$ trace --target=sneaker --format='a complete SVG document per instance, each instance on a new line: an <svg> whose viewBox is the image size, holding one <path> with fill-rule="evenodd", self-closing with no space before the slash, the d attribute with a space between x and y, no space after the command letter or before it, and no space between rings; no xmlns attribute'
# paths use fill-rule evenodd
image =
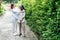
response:
<svg viewBox="0 0 60 40"><path fill-rule="evenodd" d="M18 35L21 36L23 34L21 33Z"/></svg>
<svg viewBox="0 0 60 40"><path fill-rule="evenodd" d="M18 34L16 33L12 34L15 36Z"/></svg>
<svg viewBox="0 0 60 40"><path fill-rule="evenodd" d="M25 35L22 37L27 37Z"/></svg>

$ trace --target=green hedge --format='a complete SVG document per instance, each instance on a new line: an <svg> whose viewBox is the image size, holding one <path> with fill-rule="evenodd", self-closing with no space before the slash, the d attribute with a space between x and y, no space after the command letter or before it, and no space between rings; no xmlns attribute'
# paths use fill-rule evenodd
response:
<svg viewBox="0 0 60 40"><path fill-rule="evenodd" d="M5 2L1 3L0 10L0 15L3 15L5 13L5 9L3 8L5 7L4 3Z"/></svg>
<svg viewBox="0 0 60 40"><path fill-rule="evenodd" d="M39 40L41 39L42 40L60 40L60 0L23 0L23 5L25 6L26 12L26 16L27 24L29 25L33 32L37 34Z"/></svg>
<svg viewBox="0 0 60 40"><path fill-rule="evenodd" d="M12 2L16 3L19 1L17 0L1 0L4 1L7 3L14 3Z"/></svg>

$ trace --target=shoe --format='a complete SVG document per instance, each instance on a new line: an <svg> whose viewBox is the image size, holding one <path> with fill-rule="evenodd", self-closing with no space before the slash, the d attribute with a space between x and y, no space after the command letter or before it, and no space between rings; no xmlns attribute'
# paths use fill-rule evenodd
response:
<svg viewBox="0 0 60 40"><path fill-rule="evenodd" d="M12 34L15 36L18 34L16 33Z"/></svg>
<svg viewBox="0 0 60 40"><path fill-rule="evenodd" d="M22 37L27 37L25 35Z"/></svg>
<svg viewBox="0 0 60 40"><path fill-rule="evenodd" d="M18 35L21 36L23 34L21 33Z"/></svg>

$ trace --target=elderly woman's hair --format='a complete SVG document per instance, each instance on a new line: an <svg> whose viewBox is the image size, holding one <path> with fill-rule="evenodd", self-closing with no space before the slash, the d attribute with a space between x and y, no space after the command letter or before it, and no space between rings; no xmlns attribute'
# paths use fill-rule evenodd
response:
<svg viewBox="0 0 60 40"><path fill-rule="evenodd" d="M21 10L25 10L24 6L22 4L20 7Z"/></svg>

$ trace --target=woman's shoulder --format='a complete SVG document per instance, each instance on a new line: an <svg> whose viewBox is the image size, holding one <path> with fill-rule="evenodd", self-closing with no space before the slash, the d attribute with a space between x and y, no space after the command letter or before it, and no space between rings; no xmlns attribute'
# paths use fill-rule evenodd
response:
<svg viewBox="0 0 60 40"><path fill-rule="evenodd" d="M19 10L16 6L12 11L19 12Z"/></svg>
<svg viewBox="0 0 60 40"><path fill-rule="evenodd" d="M23 10L24 12L26 11L24 10Z"/></svg>
<svg viewBox="0 0 60 40"><path fill-rule="evenodd" d="M22 10L22 12L25 12L25 10Z"/></svg>

